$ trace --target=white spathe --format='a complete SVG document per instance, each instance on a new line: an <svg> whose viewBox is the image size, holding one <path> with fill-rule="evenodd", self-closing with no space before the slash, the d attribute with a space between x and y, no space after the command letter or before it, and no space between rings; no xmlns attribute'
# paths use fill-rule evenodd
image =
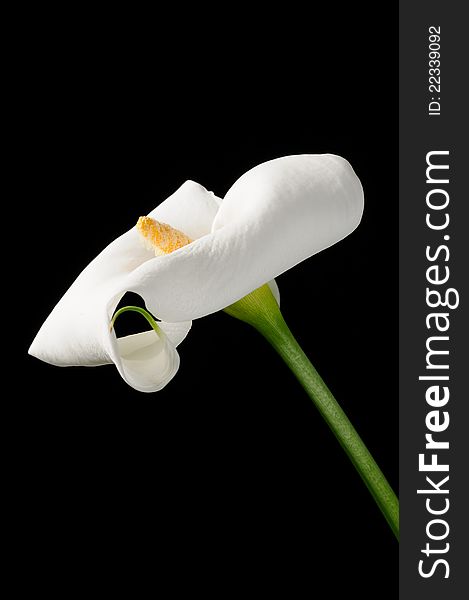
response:
<svg viewBox="0 0 469 600"><path fill-rule="evenodd" d="M100 365L114 362L123 378L135 389L146 392L157 391L169 382L179 368L179 357L175 348L187 335L192 321L226 307L303 260L337 242L353 231L359 224L363 210L363 191L359 180L348 162L339 156L327 154L288 156L263 163L244 174L230 189L222 201L193 181L188 181L148 215L182 231L195 241L168 255L155 257L153 252L146 249L135 227L111 243L80 275L54 309L39 331L29 351L33 355L54 365ZM142 295L148 310L161 320L162 336L153 331L117 339L109 324L117 304L127 290ZM276 297L279 290L272 284Z"/></svg>

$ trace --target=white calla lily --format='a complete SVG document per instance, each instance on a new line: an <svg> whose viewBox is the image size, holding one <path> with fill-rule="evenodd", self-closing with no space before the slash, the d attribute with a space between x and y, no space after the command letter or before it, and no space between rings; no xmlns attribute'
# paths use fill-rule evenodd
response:
<svg viewBox="0 0 469 600"><path fill-rule="evenodd" d="M232 187L222 201L196 183L188 181L148 216L140 218L136 226L109 245L81 274L59 302L43 325L30 348L30 354L55 365L96 365L114 363L125 381L137 390L153 393L165 386L177 371L180 361L175 347L187 336L192 320L222 309L228 314L253 326L274 348L294 374L313 402L359 473L397 538L399 534L399 501L379 467L337 401L293 336L280 312L278 291L274 278L299 262L335 243L353 231L360 221L363 209L363 191L360 183L347 161L335 155L302 155L281 158L259 165L242 176ZM140 311L154 330L117 339L113 327L114 319L127 310ZM158 322L143 308L128 306L115 311L123 295L129 291L140 294L149 310L162 321Z"/></svg>
<svg viewBox="0 0 469 600"><path fill-rule="evenodd" d="M303 260L337 242L353 231L360 221L363 209L363 191L359 180L347 161L333 154L289 156L266 162L247 172L233 185L222 201L198 184L188 181L147 216L177 229L193 241L168 254L158 255L143 244L141 236L135 227L111 243L80 275L54 309L38 333L29 351L33 355L54 365L97 365L115 363L122 377L135 389L148 392L160 390L176 373L180 362L176 347L188 333L192 320L225 308ZM147 308L160 320L159 331L146 332L118 339L109 324L121 297L130 290L143 297ZM274 295L279 293L273 282Z"/></svg>

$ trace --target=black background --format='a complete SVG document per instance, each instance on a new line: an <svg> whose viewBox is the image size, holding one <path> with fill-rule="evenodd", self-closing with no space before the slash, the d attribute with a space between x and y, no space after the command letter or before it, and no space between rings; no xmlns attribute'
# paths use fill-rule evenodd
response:
<svg viewBox="0 0 469 600"><path fill-rule="evenodd" d="M225 14L155 14L73 15L59 29L50 25L40 31L26 57L23 74L28 92L21 100L26 128L21 155L28 167L24 180L31 230L30 247L37 266L28 276L27 286L35 292L24 334L23 356L43 320L82 268L108 243L190 178L222 196L239 175L258 163L286 154L332 152L348 158L363 183L366 205L362 224L350 237L278 278L285 319L397 490L397 68L395 15L389 14L370 28L366 13L348 13L336 6L312 14L267 12L262 19L234 7ZM222 598L230 592L264 595L276 591L284 598L311 597L319 587L329 587L331 598L347 591L368 598L397 598L397 543L365 487L302 389L263 339L246 326L221 313L196 321L188 339L180 346L181 370L162 392L144 396L127 387L114 367L57 369L27 356L23 397L15 427L21 472L23 520L38 587L53 590L92 589L106 590L116 585L139 597L141 585L170 598L184 589Z"/></svg>

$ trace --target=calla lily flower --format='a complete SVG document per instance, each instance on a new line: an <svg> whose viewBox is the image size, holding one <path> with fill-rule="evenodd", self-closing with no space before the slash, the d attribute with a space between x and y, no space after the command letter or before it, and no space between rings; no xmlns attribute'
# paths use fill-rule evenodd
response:
<svg viewBox="0 0 469 600"><path fill-rule="evenodd" d="M136 225L109 245L86 267L56 306L39 331L30 348L29 353L51 364L62 366L81 365L93 366L114 363L124 380L135 389L144 392L154 392L165 386L179 369L179 357L176 348L189 332L193 320L222 309L229 315L251 325L273 346L305 390L359 473L397 538L399 534L399 502L382 472L339 404L290 331L279 309L279 294L274 278L303 260L344 238L358 226L363 210L363 190L348 161L330 154L289 156L263 163L244 174L230 189L222 200L196 183L188 181L148 215L139 218ZM115 319L128 310L141 312L153 329L117 339L113 326ZM142 297L148 310L127 306L115 311L125 292L135 292Z"/></svg>
<svg viewBox="0 0 469 600"><path fill-rule="evenodd" d="M395 535L399 539L399 502L387 480L338 402L298 344L280 312L278 291L274 278L303 260L344 238L358 226L363 210L363 193L361 184L347 161L335 155L302 155L284 157L264 163L245 173L230 189L222 201L197 183L188 181L148 215L139 218L136 226L110 244L84 270L56 306L41 328L29 350L31 354L54 365L97 365L114 363L125 381L135 389L145 392L157 391L166 385L178 370L179 358L176 348L189 332L191 321L222 309L229 315L253 326L274 348L302 386L354 465ZM115 319L128 309L140 312L151 325L152 330L117 339L113 326ZM115 310L127 291L138 293L158 321L145 309L128 306Z"/></svg>
<svg viewBox="0 0 469 600"><path fill-rule="evenodd" d="M276 294L274 278L307 258L341 240L357 227L363 211L363 192L360 182L348 162L339 156L327 154L289 156L269 161L250 170L234 183L222 200L195 182L189 180L131 229L109 245L86 267L56 306L39 331L30 348L30 354L57 366L115 364L120 374L129 385L142 392L156 392L169 382L178 370L179 358L176 348L188 334L193 320L223 309L268 282ZM147 309L160 320L153 330L118 338L110 325L116 308L123 295L129 291L141 295Z"/></svg>

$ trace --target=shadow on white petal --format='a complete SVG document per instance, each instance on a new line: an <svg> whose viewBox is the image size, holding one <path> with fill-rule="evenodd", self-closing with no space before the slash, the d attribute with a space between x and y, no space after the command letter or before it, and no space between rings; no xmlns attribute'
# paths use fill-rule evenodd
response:
<svg viewBox="0 0 469 600"><path fill-rule="evenodd" d="M186 336L191 327L191 321L171 324L158 323L158 333L154 330L143 331L135 334L117 337L115 328L109 327L114 312L123 298L129 299L125 292L121 292L108 301L107 312L107 324L105 332L105 343L110 359L116 366L123 379L132 387L138 391L150 393L158 391L165 387L178 371L180 362L176 347ZM141 298L137 300L136 304L141 304Z"/></svg>
<svg viewBox="0 0 469 600"><path fill-rule="evenodd" d="M159 321L159 325L169 339L172 344L176 347L186 338L192 326L192 321L184 321L173 323L163 321Z"/></svg>
<svg viewBox="0 0 469 600"><path fill-rule="evenodd" d="M120 338L114 338L114 362L124 380L135 389L142 392L154 392L163 388L175 375L179 367L179 355L171 342L163 333L160 337L155 331L147 331Z"/></svg>

